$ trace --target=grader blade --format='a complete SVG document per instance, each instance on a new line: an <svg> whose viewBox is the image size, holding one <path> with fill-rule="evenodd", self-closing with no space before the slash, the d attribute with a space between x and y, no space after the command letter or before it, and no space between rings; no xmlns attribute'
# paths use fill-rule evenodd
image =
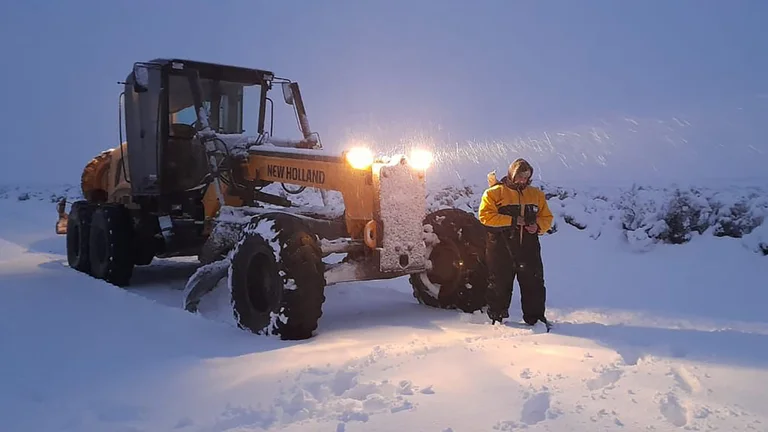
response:
<svg viewBox="0 0 768 432"><path fill-rule="evenodd" d="M202 298L213 291L222 278L228 277L229 269L231 265L230 253L237 243L242 238L244 229L258 211L258 208L249 213L246 208L234 208L226 206L221 209L218 217L215 222L212 230L202 247L198 257L202 265L187 281L184 292L184 309L190 312L196 312Z"/></svg>
<svg viewBox="0 0 768 432"><path fill-rule="evenodd" d="M230 260L227 258L204 265L199 268L190 278L185 286L184 295L184 309L193 313L197 311L201 298L214 290L221 279L228 276L230 264Z"/></svg>

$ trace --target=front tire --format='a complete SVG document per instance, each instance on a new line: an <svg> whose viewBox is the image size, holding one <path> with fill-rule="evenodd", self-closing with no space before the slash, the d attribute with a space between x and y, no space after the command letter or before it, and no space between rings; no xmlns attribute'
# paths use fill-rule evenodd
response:
<svg viewBox="0 0 768 432"><path fill-rule="evenodd" d="M301 340L310 338L317 328L325 299L324 292L325 286L324 265L317 237L296 216L283 214L267 214L255 217L245 229L243 237L233 252L229 280L235 317L240 327L257 334L279 335L283 340Z"/></svg>
<svg viewBox="0 0 768 432"><path fill-rule="evenodd" d="M467 313L475 312L486 305L485 294L488 283L488 272L485 263L485 228L472 214L458 209L441 209L426 216L424 225L431 225L433 233L440 242L431 246L428 256L433 268L425 272L410 275L409 280L412 286L414 297L422 304L432 307L444 309L459 309Z"/></svg>
<svg viewBox="0 0 768 432"><path fill-rule="evenodd" d="M97 278L102 279L117 286L125 286L129 284L134 266L132 235L132 222L128 210L118 205L102 205L95 209L92 219L89 240L91 275Z"/></svg>

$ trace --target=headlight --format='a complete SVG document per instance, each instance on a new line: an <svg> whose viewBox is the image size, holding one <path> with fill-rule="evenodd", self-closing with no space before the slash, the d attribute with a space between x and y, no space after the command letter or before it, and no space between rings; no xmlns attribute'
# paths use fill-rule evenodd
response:
<svg viewBox="0 0 768 432"><path fill-rule="evenodd" d="M353 168L358 169L367 169L373 164L374 160L374 156L371 150L367 148L363 147L355 147L345 152L344 156L346 160Z"/></svg>
<svg viewBox="0 0 768 432"><path fill-rule="evenodd" d="M411 153L408 160L409 164L414 168L420 170L425 170L430 167L433 160L433 155L430 151L422 149L414 149Z"/></svg>

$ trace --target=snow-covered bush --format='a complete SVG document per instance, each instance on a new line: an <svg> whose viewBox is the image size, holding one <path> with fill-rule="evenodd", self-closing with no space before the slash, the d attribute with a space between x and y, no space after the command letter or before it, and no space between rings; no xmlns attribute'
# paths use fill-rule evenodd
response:
<svg viewBox="0 0 768 432"><path fill-rule="evenodd" d="M79 186L67 185L51 187L17 186L2 185L0 188L0 199L13 199L19 201L45 201L53 203L57 202L62 198L66 197L68 201L75 201L83 198Z"/></svg>
<svg viewBox="0 0 768 432"><path fill-rule="evenodd" d="M743 242L748 249L754 252L764 255L768 255L768 223L764 223L743 237Z"/></svg>
<svg viewBox="0 0 768 432"><path fill-rule="evenodd" d="M658 233L657 238L663 242L674 244L681 244L690 241L693 233L703 234L708 229L708 221L711 211L706 200L701 198L700 192L696 190L684 191L677 189L672 192L671 197L667 199L662 208L661 212L663 224L662 230Z"/></svg>
<svg viewBox="0 0 768 432"><path fill-rule="evenodd" d="M724 236L740 238L749 233L763 223L768 213L768 197L759 194L755 192L751 192L738 198L734 201L729 202L719 201L715 201L711 203L716 219L713 224L714 228L713 234L720 237Z"/></svg>
<svg viewBox="0 0 768 432"><path fill-rule="evenodd" d="M443 208L456 208L477 214L483 191L470 185L464 184L455 186L451 185L435 189L428 192L427 200L428 212L439 210Z"/></svg>
<svg viewBox="0 0 768 432"><path fill-rule="evenodd" d="M629 242L644 241L656 243L682 244L691 240L693 236L710 234L715 236L740 238L748 234L763 223L768 212L768 197L765 191L757 189L726 189L718 191L696 188L684 189L680 188L668 189L649 188L636 185L620 193L613 206L619 214L623 230Z"/></svg>

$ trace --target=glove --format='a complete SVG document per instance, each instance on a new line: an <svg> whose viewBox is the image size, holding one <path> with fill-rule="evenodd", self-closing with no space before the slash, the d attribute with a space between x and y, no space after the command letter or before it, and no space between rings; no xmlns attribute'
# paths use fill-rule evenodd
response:
<svg viewBox="0 0 768 432"><path fill-rule="evenodd" d="M537 224L531 224L529 225L525 225L525 228L528 233L532 234L536 234L539 230L539 228Z"/></svg>

